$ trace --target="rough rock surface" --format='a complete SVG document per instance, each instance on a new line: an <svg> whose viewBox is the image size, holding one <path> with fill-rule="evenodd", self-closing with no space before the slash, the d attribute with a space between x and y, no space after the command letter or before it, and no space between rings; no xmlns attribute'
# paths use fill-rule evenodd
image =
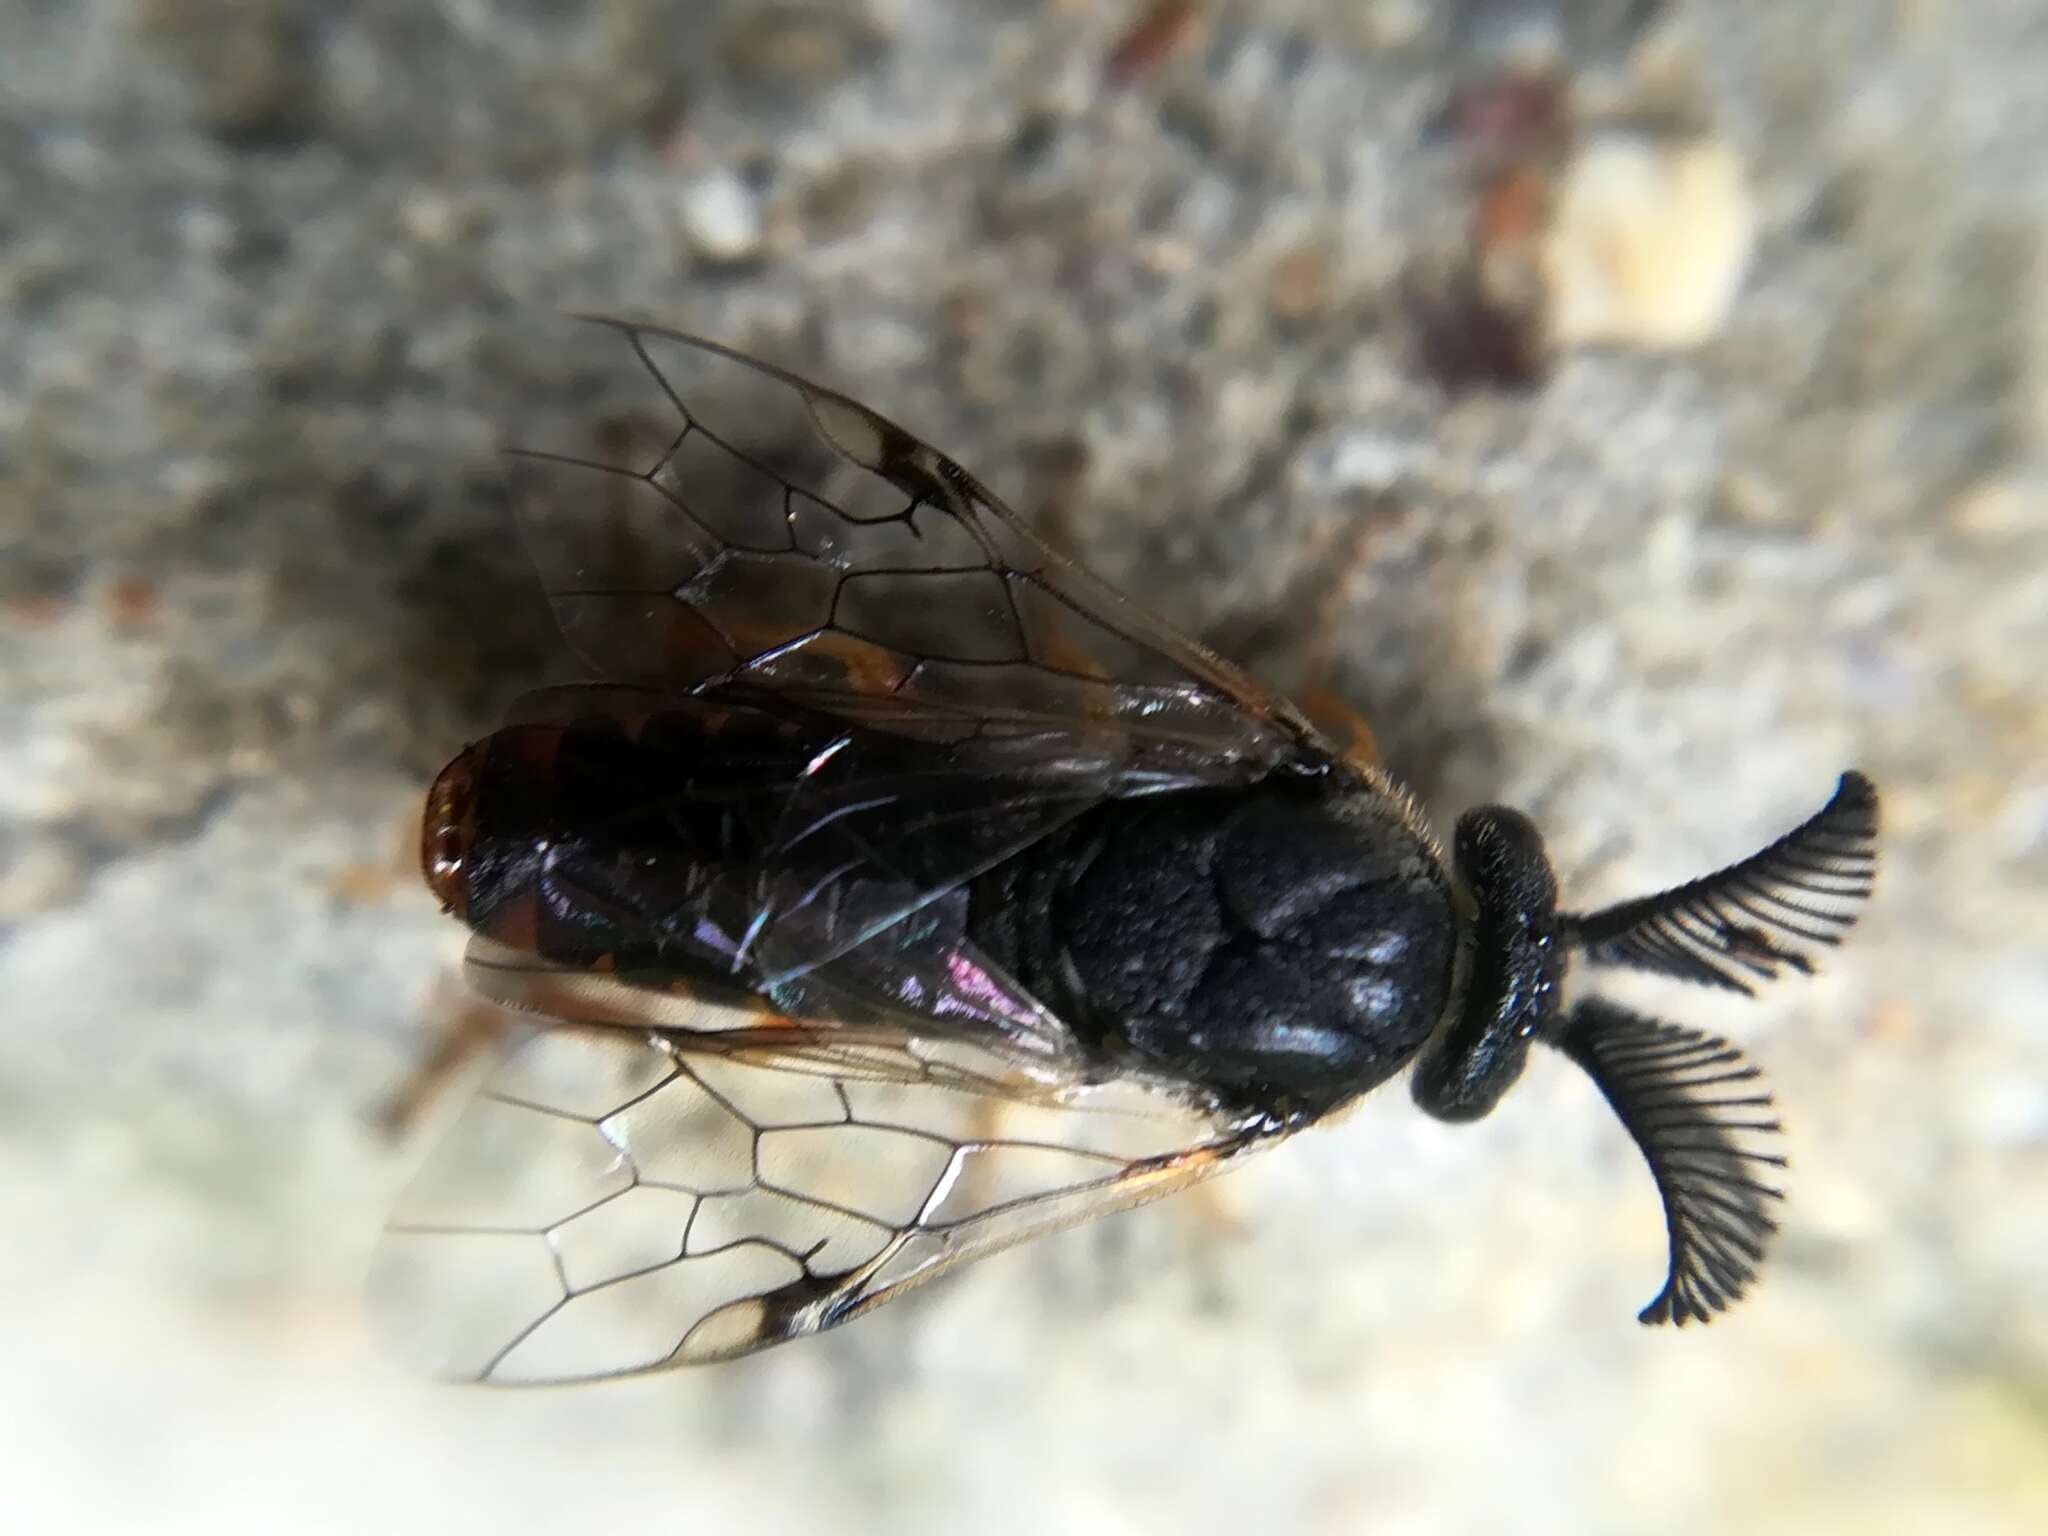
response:
<svg viewBox="0 0 2048 1536"><path fill-rule="evenodd" d="M1110 55L1139 12L1123 0L535 3L531 0L0 0L0 1410L10 1526L173 1530L814 1530L2017 1531L2048 1527L2048 156L2048 24L2035 0L1626 3L1215 0L1175 46ZM1629 994L1741 1039L1768 1068L1796 1140L1787 1229L1755 1298L1705 1333L1637 1329L1661 1257L1655 1198L1618 1129L1563 1061L1544 1061L1484 1125L1438 1127L1392 1091L1219 1186L1012 1253L830 1337L733 1366L571 1394L470 1394L410 1381L369 1348L357 1303L367 1247L406 1158L370 1121L418 1053L457 944L409 866L418 793L438 763L558 657L495 489L490 346L526 304L616 308L708 331L828 376L948 446L1097 568L1286 687L1302 681L1316 612L1335 606L1334 672L1441 824L1481 798L1527 806L1582 901L1679 879L1775 836L1857 763L1886 791L1886 872L1868 922L1825 976L1750 1005L1644 985ZM1681 355L1569 354L1533 391L1445 394L1416 363L1398 296L1405 263L1464 215L1460 151L1429 128L1454 83L1533 37L1595 83L1660 58L1745 164L1759 228L1749 274L1719 337Z"/></svg>

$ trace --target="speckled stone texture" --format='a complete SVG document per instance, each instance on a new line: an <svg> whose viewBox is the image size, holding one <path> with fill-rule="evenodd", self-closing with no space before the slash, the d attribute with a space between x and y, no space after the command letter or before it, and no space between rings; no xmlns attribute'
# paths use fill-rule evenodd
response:
<svg viewBox="0 0 2048 1536"><path fill-rule="evenodd" d="M1121 0L820 1L6 0L0 4L0 1382L0 1510L9 1529L802 1531L2016 1532L2048 1526L2048 12L2035 0L1423 5L1420 0L1215 0L1180 46L1112 84L1103 64L1138 12ZM564 665L506 523L491 444L520 383L493 363L523 304L620 309L710 332L832 379L949 447L1097 569L1287 688L1305 680L1317 613L1336 613L1332 669L1440 824L1485 798L1524 805L1547 831L1571 900L1604 902L1744 854L1821 803L1842 766L1864 766L1886 792L1885 874L1869 919L1827 974L1751 1004L1644 983L1617 992L1740 1039L1769 1070L1793 1133L1793 1203L1760 1291L1710 1331L1638 1329L1662 1259L1655 1196L1619 1129L1567 1063L1546 1059L1483 1125L1436 1126L1392 1090L1217 1187L1011 1253L830 1337L733 1366L574 1393L494 1394L418 1384L371 1348L357 1300L369 1244L409 1156L375 1131L373 1110L423 1052L460 940L417 882L408 846L426 778L516 690ZM1572 353L1533 392L1445 395L1418 366L1398 302L1403 267L1461 221L1471 191L1457 145L1427 131L1455 82L1532 37L1595 81L1658 49L1746 166L1759 222L1752 269L1719 336L1688 354Z"/></svg>

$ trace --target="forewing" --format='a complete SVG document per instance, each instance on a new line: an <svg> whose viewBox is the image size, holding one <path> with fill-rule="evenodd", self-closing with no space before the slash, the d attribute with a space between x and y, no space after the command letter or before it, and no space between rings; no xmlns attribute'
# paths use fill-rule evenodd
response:
<svg viewBox="0 0 2048 1536"><path fill-rule="evenodd" d="M1037 758L1053 754L1076 725L1114 723L1134 773L1250 775L1315 752L1313 732L1287 704L1052 552L953 460L848 397L700 338L612 319L565 319L549 336L550 357L570 397L553 417L523 427L510 446L516 510L566 637L601 677L668 688L761 690L859 721L945 742L1022 735Z"/></svg>
<svg viewBox="0 0 2048 1536"><path fill-rule="evenodd" d="M1236 1124L1165 1087L1126 1081L1054 1090L963 1044L864 1034L857 1029L752 1028L705 1005L697 1033L661 1035L626 1029L547 1029L517 1043L454 1120L401 1201L376 1257L372 1307L400 1347L443 1377L508 1384L585 1380L723 1359L830 1328L953 1266L1050 1229L1156 1197L1204 1177L1272 1137L1263 1126Z"/></svg>
<svg viewBox="0 0 2048 1536"><path fill-rule="evenodd" d="M566 637L588 665L616 686L591 696L688 695L722 706L798 709L841 724L844 733L764 790L779 798L772 835L749 868L733 969L768 987L802 980L1107 798L1197 786L1247 784L1280 767L1322 767L1330 750L1292 708L1052 553L956 463L849 398L697 338L617 321L564 319L551 334L550 362L573 402L521 430L510 450L516 512Z"/></svg>
<svg viewBox="0 0 2048 1536"><path fill-rule="evenodd" d="M1875 884L1878 807L1876 788L1864 774L1845 772L1828 804L1806 822L1748 859L1669 891L1566 920L1568 934L1592 962L1627 966L1747 993L1787 968L1811 973L1817 949L1836 946L1853 925Z"/></svg>

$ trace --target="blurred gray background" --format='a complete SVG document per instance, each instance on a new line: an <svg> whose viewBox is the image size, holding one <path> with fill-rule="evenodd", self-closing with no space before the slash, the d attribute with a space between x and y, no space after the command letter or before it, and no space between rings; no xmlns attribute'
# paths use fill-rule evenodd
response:
<svg viewBox="0 0 2048 1536"><path fill-rule="evenodd" d="M0 1234L0 1520L8 1529L905 1531L2024 1532L2048 1526L2048 7L2022 0L1217 1L1180 11L1113 0L353 0L5 0L0 5ZM1520 803L1546 828L1571 900L1608 901L1745 854L1814 808L1852 762L1886 792L1885 873L1869 919L1825 975L1752 1004L1643 984L1628 996L1740 1039L1769 1070L1794 1139L1788 1225L1756 1296L1708 1331L1637 1328L1663 1259L1654 1192L1589 1085L1549 1059L1481 1126L1427 1123L1397 1087L1218 1186L1003 1256L829 1337L731 1366L564 1394L467 1391L416 1382L374 1348L358 1308L366 1255L410 1154L374 1122L447 1010L458 939L413 872L418 797L435 767L560 658L496 487L487 357L525 304L618 309L712 333L837 382L949 448L1099 571L1287 689L1309 681L1327 615L1330 679L1361 706L1441 827L1478 799ZM1469 259L1545 317L1599 304L1527 250L1511 178L1556 192L1599 146L1623 170L1701 148L1745 188L1591 248L1661 251L1606 334L1557 323L1538 363L1490 369L1502 328L1414 294ZM1664 347L1654 313L1716 248L1741 285ZM1568 143L1488 86L1535 60L1585 119Z"/></svg>

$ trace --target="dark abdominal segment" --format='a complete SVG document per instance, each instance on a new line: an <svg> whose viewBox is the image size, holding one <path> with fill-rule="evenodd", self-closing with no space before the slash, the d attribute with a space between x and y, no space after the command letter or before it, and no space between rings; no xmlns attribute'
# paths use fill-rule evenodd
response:
<svg viewBox="0 0 2048 1536"><path fill-rule="evenodd" d="M746 927L746 907L733 899L734 873L748 869L773 828L758 791L765 778L792 772L818 744L802 732L743 717L727 726L721 753L707 752L705 718L651 713L626 729L603 719L506 727L467 753L469 796L459 863L462 911L473 929L511 947L566 964L697 969L729 978Z"/></svg>

